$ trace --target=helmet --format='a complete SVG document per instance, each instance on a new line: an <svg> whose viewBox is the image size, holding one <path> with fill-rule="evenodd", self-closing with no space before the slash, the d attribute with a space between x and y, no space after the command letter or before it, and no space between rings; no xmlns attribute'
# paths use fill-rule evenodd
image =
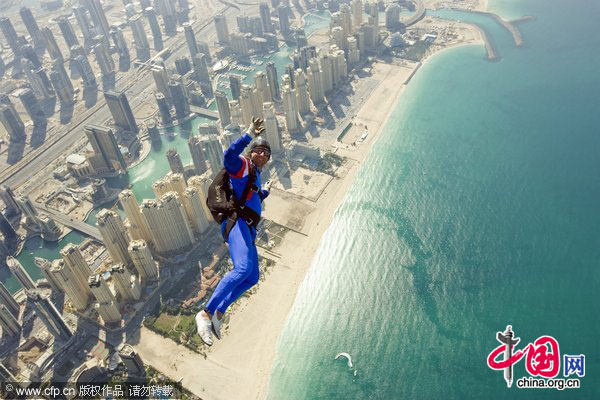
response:
<svg viewBox="0 0 600 400"><path fill-rule="evenodd" d="M261 137L259 137L251 144L250 148L250 152L257 148L261 148L266 149L271 153L271 149L270 145L267 140Z"/></svg>

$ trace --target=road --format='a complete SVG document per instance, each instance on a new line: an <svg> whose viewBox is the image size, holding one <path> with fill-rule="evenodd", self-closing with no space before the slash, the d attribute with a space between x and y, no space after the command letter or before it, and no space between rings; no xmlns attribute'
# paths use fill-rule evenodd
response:
<svg viewBox="0 0 600 400"><path fill-rule="evenodd" d="M41 204L36 203L36 207L41 210L47 213L53 219L57 222L61 224L85 234L98 240L103 241L102 237L99 230L91 225L81 221L72 218L55 210L50 209Z"/></svg>

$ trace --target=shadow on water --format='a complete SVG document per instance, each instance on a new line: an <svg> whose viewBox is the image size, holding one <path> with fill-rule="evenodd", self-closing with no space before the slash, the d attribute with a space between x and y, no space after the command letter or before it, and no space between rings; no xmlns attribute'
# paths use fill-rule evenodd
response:
<svg viewBox="0 0 600 400"><path fill-rule="evenodd" d="M441 334L448 339L453 340L461 340L460 335L444 326L439 317L439 312L435 294L436 288L436 283L428 269L429 260L432 258L432 252L428 250L416 231L410 219L403 215L400 210L393 208L386 208L378 206L370 202L361 203L356 207L360 210L367 210L372 211L380 216L384 220L388 221L388 229L391 229L399 239L403 241L409 248L415 260L412 265L404 266L411 274L413 286L419 303L423 308L427 317L436 327Z"/></svg>

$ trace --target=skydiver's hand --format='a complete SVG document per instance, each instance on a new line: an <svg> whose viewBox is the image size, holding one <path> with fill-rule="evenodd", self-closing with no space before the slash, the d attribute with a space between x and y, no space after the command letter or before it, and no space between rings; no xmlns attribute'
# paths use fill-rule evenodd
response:
<svg viewBox="0 0 600 400"><path fill-rule="evenodd" d="M247 130L249 135L254 136L252 137L257 137L265 131L264 122L261 118L252 117L252 121Z"/></svg>

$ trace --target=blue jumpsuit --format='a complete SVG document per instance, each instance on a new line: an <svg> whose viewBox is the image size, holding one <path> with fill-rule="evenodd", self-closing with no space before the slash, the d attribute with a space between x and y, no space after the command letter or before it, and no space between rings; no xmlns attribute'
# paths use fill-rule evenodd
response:
<svg viewBox="0 0 600 400"><path fill-rule="evenodd" d="M257 283L259 279L259 270L257 249L255 244L256 234L255 228L247 224L241 217L231 230L227 241L233 263L233 269L223 277L213 293L205 308L209 313L213 314L217 311L224 313L230 305L246 291ZM252 161L241 155L244 149L253 140L249 135L245 134L231 144L224 154L224 165L229 175L236 198L240 199L249 177L249 168ZM261 201L268 196L269 190L262 190L258 192L250 190L245 205L261 215ZM255 186L261 188L260 172L255 166L256 174ZM223 236L227 219L222 223L221 230Z"/></svg>

